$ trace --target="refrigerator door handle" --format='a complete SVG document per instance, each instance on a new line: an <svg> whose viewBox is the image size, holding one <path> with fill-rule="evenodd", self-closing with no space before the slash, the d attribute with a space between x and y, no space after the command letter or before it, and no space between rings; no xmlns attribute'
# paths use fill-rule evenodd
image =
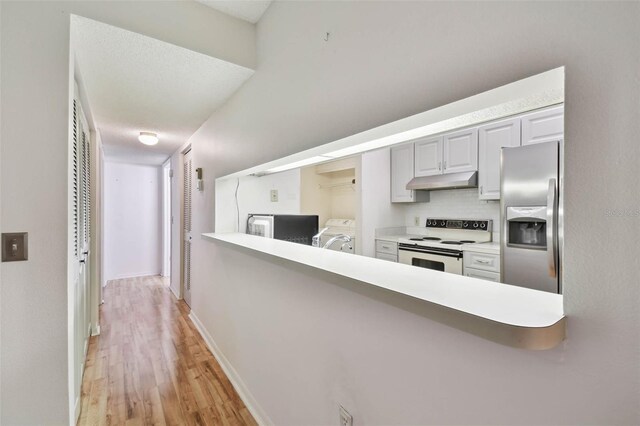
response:
<svg viewBox="0 0 640 426"><path fill-rule="evenodd" d="M547 217L546 230L548 263L549 277L556 277L557 273L556 263L557 255L556 223L557 199L556 182L556 178L550 178L549 182L547 198Z"/></svg>

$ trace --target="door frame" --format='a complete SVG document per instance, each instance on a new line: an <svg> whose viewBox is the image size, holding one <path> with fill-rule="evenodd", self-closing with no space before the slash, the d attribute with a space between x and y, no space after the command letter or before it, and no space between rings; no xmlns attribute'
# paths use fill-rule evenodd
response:
<svg viewBox="0 0 640 426"><path fill-rule="evenodd" d="M184 276L184 271L185 263L183 246L184 236L184 158L187 153L191 151L192 147L191 143L187 143L178 150L179 154L178 158L179 160L175 167L179 170L174 170L173 179L177 184L176 189L172 195L176 201L175 201L179 207L177 210L178 218L174 222L174 226L178 225L179 233L178 231L179 238L176 240L172 240L172 246L177 244L179 248L179 271L175 271L179 274L179 299L184 300L185 289Z"/></svg>
<svg viewBox="0 0 640 426"><path fill-rule="evenodd" d="M171 269L172 227L172 221L173 221L171 209L172 192L171 183L171 162L169 158L162 166L162 207L163 217L162 224L163 232L162 265L162 276L171 278Z"/></svg>
<svg viewBox="0 0 640 426"><path fill-rule="evenodd" d="M184 172L185 158L188 153L191 153L193 163L193 153L191 144L187 144L181 151L180 160L180 167L181 171L180 176L180 197L179 201L180 205L180 242L179 240L180 248L180 299L185 300L186 291L184 278L185 268L184 243L185 237L185 228L184 217L185 213L184 204Z"/></svg>

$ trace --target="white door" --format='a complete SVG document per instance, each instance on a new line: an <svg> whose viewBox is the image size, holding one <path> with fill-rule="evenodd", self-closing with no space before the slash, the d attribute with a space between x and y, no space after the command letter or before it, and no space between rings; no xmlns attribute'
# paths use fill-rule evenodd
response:
<svg viewBox="0 0 640 426"><path fill-rule="evenodd" d="M500 161L502 147L515 147L520 145L520 118L517 118L489 124L479 127L478 131L479 147L478 161L479 199L486 200L495 200L500 199L500 172L501 166Z"/></svg>
<svg viewBox="0 0 640 426"><path fill-rule="evenodd" d="M442 164L443 140L441 136L438 136L415 141L415 177L428 176L442 174L443 169Z"/></svg>
<svg viewBox="0 0 640 426"><path fill-rule="evenodd" d="M447 134L443 136L443 167L444 173L454 173L461 172L476 171L478 167L478 133L477 128L473 128Z"/></svg>
<svg viewBox="0 0 640 426"><path fill-rule="evenodd" d="M414 176L414 145L412 144L405 144L400 146L392 147L390 152L391 160L391 202L414 202L414 191L408 190L405 187Z"/></svg>
<svg viewBox="0 0 640 426"><path fill-rule="evenodd" d="M560 106L547 109L522 116L522 145L524 146L539 143L551 142L563 139L564 123L563 106Z"/></svg>
<svg viewBox="0 0 640 426"><path fill-rule="evenodd" d="M73 323L74 327L73 349L73 393L76 415L79 414L79 400L90 331L91 318L89 285L90 267L89 263L90 255L89 251L91 232L91 221L90 217L91 205L91 152L88 125L77 97L73 100L72 123L72 167L71 171L72 199L72 226L70 238L70 242L72 249L72 260L74 289Z"/></svg>
<svg viewBox="0 0 640 426"><path fill-rule="evenodd" d="M192 159L191 150L184 154L183 181L183 244L183 297L186 303L191 307L191 243L192 237L191 233L192 227L192 205L191 201L192 191Z"/></svg>

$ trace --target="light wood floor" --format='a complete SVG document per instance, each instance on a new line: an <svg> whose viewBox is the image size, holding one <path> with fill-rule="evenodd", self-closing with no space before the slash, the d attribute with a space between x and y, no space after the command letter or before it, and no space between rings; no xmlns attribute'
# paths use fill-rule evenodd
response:
<svg viewBox="0 0 640 426"><path fill-rule="evenodd" d="M145 277L111 281L105 288L104 303L101 307L101 335L91 338L82 388L79 425L254 425L255 422L188 317L189 308L183 301L177 301L161 277Z"/></svg>

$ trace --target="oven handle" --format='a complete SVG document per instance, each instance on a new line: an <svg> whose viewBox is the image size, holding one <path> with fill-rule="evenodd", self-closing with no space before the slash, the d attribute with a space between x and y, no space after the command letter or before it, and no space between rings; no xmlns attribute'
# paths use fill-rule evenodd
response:
<svg viewBox="0 0 640 426"><path fill-rule="evenodd" d="M463 253L457 254L439 252L421 249L415 249L403 247L400 247L399 250L404 251L414 252L428 254L432 254L440 256L450 257L457 258L459 259L463 257Z"/></svg>

